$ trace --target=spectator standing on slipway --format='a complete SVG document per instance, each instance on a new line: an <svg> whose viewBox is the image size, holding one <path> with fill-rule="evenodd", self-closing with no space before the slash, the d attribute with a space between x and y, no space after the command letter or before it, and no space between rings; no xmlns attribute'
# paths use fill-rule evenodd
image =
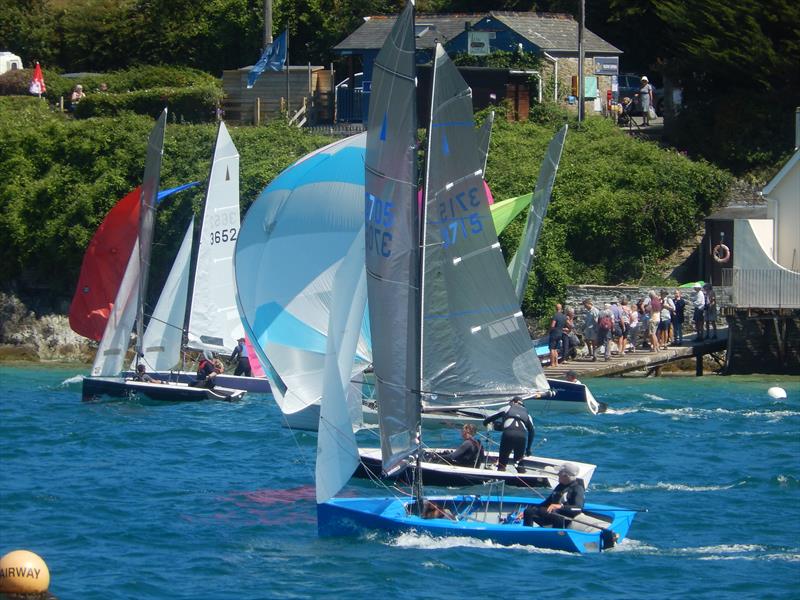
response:
<svg viewBox="0 0 800 600"><path fill-rule="evenodd" d="M635 354L636 345L639 337L640 321L640 313L641 299L636 306L629 307L629 315L630 321L628 333L628 336L631 347L630 352Z"/></svg>
<svg viewBox="0 0 800 600"><path fill-rule="evenodd" d="M704 324L704 316L706 299L701 286L695 284L694 289L695 295L693 301L693 305L694 309L693 313L693 317L696 333L696 341L703 341L704 337L704 332L703 328Z"/></svg>
<svg viewBox="0 0 800 600"><path fill-rule="evenodd" d="M584 317L584 326L583 330L584 340L588 349L588 354L591 359L595 360L595 352L597 345L597 323L600 311L593 305L593 302L589 297L582 302L586 310Z"/></svg>
<svg viewBox="0 0 800 600"><path fill-rule="evenodd" d="M654 290L648 291L648 297L644 302L643 306L650 316L648 328L649 341L651 352L655 352L659 351L658 333L660 325L662 305L661 300Z"/></svg>
<svg viewBox="0 0 800 600"><path fill-rule="evenodd" d="M558 366L558 348L561 343L567 323L567 316L563 313L561 304L557 303L555 313L551 319L549 335L550 366Z"/></svg>
<svg viewBox="0 0 800 600"><path fill-rule="evenodd" d="M675 310L673 318L674 340L674 345L677 346L682 345L683 341L683 326L685 319L685 314L686 300L682 297L682 293L680 289L676 289L674 300Z"/></svg>
<svg viewBox="0 0 800 600"><path fill-rule="evenodd" d="M704 288L705 300L705 315L704 313L706 332L706 339L717 339L717 327L716 323L717 317L717 304L716 295L710 282L705 284ZM710 333L713 327L713 337Z"/></svg>

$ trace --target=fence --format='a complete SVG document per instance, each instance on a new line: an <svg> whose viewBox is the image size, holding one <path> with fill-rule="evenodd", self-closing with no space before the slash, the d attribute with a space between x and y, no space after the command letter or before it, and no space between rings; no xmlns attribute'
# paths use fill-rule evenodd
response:
<svg viewBox="0 0 800 600"><path fill-rule="evenodd" d="M738 308L784 308L795 309L800 308L800 273L779 269L722 269L722 285L731 287L731 304Z"/></svg>

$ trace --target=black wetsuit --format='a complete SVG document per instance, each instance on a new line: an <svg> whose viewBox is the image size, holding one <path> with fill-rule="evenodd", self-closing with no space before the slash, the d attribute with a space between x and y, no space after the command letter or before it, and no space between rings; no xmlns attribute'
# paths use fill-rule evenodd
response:
<svg viewBox="0 0 800 600"><path fill-rule="evenodd" d="M509 458L513 451L515 464L521 461L525 455L530 453L535 431L533 420L523 405L516 403L512 403L496 413L484 419L484 425L501 418L503 419L501 441L498 462L498 470L505 470ZM518 472L525 472L522 468L518 466Z"/></svg>
<svg viewBox="0 0 800 600"><path fill-rule="evenodd" d="M535 521L542 527L549 526L556 528L566 528L570 521L563 516L574 517L581 512L584 504L585 487L581 479L577 479L565 485L559 483L548 497L539 505L526 508L524 512L524 525L531 527ZM546 508L552 504L559 504L563 506L554 512L548 513Z"/></svg>
<svg viewBox="0 0 800 600"><path fill-rule="evenodd" d="M451 452L443 454L443 457L448 463L461 466L474 467L479 463L483 453L483 448L479 441L472 438L465 440L457 449Z"/></svg>

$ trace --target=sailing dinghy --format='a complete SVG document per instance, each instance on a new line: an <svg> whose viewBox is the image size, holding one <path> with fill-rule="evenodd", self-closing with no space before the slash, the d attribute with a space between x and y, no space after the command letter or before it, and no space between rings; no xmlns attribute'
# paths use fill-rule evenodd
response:
<svg viewBox="0 0 800 600"><path fill-rule="evenodd" d="M578 552L598 552L625 538L635 512L610 506L587 504L581 516L571 520L568 528L525 527L517 520L526 507L539 505L541 500L523 497L461 495L427 498L448 509L452 517L423 519L425 498L420 463L422 443L421 410L422 398L436 393L438 403L467 398L484 401L488 398L530 397L547 390L547 381L535 367L538 363L493 231L480 178L482 169L477 155L470 90L440 45L436 44L426 162L424 207L417 202L414 6L410 2L395 23L375 63L369 114L366 161L366 268L383 471L389 476L415 462L414 497L382 497L332 498L348 479L357 460L353 431L348 426L345 399L348 351L352 342L345 327L330 332L326 352L328 377L321 409L317 457L317 512L319 535L346 535L377 531L393 534L412 530L437 536L467 536L503 544L522 544ZM468 175L453 179L452 173L463 173L465 164L473 169ZM340 291L334 288L333 315ZM362 288L360 280L354 279L356 293ZM352 316L352 302L342 313Z"/></svg>
<svg viewBox="0 0 800 600"><path fill-rule="evenodd" d="M236 305L234 289L233 254L240 227L239 182L239 154L224 123L220 121L217 134L206 193L193 280L189 286L190 257L186 255L185 262L176 260L173 270L181 268L182 293L176 296L167 283L145 334L144 356L139 358L155 378L188 384L196 378L196 372L174 369L180 363L183 349L230 355L243 335L243 330ZM270 385L256 362L257 373L261 376L251 377L238 376L228 373L217 374L216 381L219 386L260 393L269 393ZM177 336L177 345L164 343L169 333ZM187 310L187 294L190 299L187 326L183 325ZM181 345L182 331L186 331L187 340L185 346ZM132 375L136 364L132 364L128 375ZM164 312L158 312L163 301ZM251 353L251 365L256 357Z"/></svg>
<svg viewBox="0 0 800 600"><path fill-rule="evenodd" d="M160 171L167 112L165 108L149 136L143 184L140 191L137 235L106 323L94 361L91 375L83 379L82 394L84 400L104 395L121 396L142 395L154 400L239 399L245 394L241 391L219 387L214 390L173 383L145 383L125 377L121 373L131 334L135 321L137 332L136 356L143 356L143 329L144 305L152 246L155 208L160 176ZM187 255L185 248L183 253L179 252L179 257Z"/></svg>

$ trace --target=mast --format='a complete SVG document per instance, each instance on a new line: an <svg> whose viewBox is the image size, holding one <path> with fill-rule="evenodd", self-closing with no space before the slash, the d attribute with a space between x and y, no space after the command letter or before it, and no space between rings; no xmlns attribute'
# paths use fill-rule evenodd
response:
<svg viewBox="0 0 800 600"><path fill-rule="evenodd" d="M154 216L159 183L167 112L165 107L149 137L143 182L140 201L139 224L139 266L140 276L138 288L136 330L137 337L136 344L137 365L143 351L144 311L153 238Z"/></svg>

